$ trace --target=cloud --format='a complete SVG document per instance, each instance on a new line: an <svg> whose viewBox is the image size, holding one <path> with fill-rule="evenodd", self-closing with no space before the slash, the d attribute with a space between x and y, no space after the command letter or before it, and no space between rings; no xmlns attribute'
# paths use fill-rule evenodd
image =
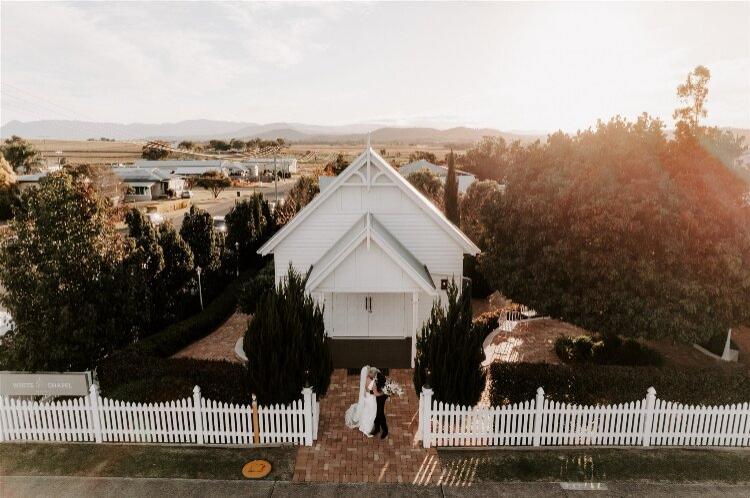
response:
<svg viewBox="0 0 750 498"><path fill-rule="evenodd" d="M68 3L16 4L4 3L2 21L2 51L3 81L65 103L70 107L108 106L108 111L151 105L181 105L189 99L206 99L252 81L259 81L265 72L289 69L326 48L324 40L327 24L340 17L341 9L329 6L277 4L191 3ZM140 119L149 119L147 111Z"/></svg>

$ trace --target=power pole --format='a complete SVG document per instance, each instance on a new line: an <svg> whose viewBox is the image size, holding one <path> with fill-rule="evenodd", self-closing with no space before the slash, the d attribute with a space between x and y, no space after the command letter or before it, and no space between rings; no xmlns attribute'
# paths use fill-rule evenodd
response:
<svg viewBox="0 0 750 498"><path fill-rule="evenodd" d="M277 151L275 148L274 153L274 180L275 196L275 200L277 206L278 204L278 189L277 182L278 178L277 169Z"/></svg>

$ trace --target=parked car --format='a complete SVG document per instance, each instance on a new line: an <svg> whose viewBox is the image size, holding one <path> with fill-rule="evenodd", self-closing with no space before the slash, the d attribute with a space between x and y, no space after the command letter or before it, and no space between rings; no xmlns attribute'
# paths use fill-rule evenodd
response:
<svg viewBox="0 0 750 498"><path fill-rule="evenodd" d="M193 194L191 190L183 190L181 194L181 198L188 199L192 198L193 196Z"/></svg>
<svg viewBox="0 0 750 498"><path fill-rule="evenodd" d="M227 227L226 223L225 218L224 216L214 216L213 219L213 224L215 231L219 232L224 233L227 231Z"/></svg>

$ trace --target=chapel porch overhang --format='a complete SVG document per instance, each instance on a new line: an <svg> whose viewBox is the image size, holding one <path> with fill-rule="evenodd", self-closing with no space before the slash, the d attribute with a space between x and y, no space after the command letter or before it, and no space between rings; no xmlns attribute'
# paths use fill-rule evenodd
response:
<svg viewBox="0 0 750 498"><path fill-rule="evenodd" d="M366 213L350 227L313 266L307 284L307 292L346 292L350 293L363 292L425 292L433 296L439 294L428 268L422 263L370 213Z"/></svg>

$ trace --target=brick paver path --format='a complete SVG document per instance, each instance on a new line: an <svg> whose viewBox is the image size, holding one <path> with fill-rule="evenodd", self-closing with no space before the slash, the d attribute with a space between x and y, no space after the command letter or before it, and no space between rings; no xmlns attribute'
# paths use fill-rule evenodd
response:
<svg viewBox="0 0 750 498"><path fill-rule="evenodd" d="M418 400L413 388L411 370L390 370L390 376L404 388L404 397L391 397L385 405L390 434L388 439L368 438L357 430L348 428L343 421L346 408L357 401L359 385L359 375L347 375L345 370L334 370L327 396L321 402L321 411L318 438L311 447L299 447L294 474L294 481L366 482L424 484L436 484L440 478L441 470L435 449L426 450L421 447L421 442L415 439L418 423Z"/></svg>
<svg viewBox="0 0 750 498"><path fill-rule="evenodd" d="M212 360L226 360L240 363L240 359L235 355L234 349L238 338L246 331L248 322L250 316L242 313L236 312L212 333L205 337L191 344L174 355L175 358L185 357L188 358Z"/></svg>

